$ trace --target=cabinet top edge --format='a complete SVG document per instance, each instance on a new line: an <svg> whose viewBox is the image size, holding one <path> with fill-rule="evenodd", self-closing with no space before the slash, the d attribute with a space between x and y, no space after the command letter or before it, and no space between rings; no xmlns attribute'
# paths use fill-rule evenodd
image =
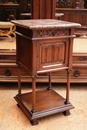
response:
<svg viewBox="0 0 87 130"><path fill-rule="evenodd" d="M19 26L29 29L46 29L44 28L48 29L49 28L51 29L54 28L52 29L57 28L65 28L69 27L69 28L73 27L82 26L78 23L70 22L60 20L52 19L36 19L32 20L12 20L11 22L17 25L18 26Z"/></svg>

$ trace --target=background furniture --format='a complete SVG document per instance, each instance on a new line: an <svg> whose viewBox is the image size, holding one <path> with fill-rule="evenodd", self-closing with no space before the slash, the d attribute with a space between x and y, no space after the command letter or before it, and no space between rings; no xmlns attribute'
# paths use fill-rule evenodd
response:
<svg viewBox="0 0 87 130"><path fill-rule="evenodd" d="M82 26L81 27L77 27L75 30L75 34L78 35L87 35L87 6L86 2L87 4L86 0L64 0L66 1L62 0L58 0L56 6L56 11L59 13L64 13L64 17L63 15L62 20L73 22L76 22L81 24Z"/></svg>
<svg viewBox="0 0 87 130"><path fill-rule="evenodd" d="M4 18L8 20L6 21L10 21L12 19L18 19L19 15L18 17L19 13L18 14L19 4L15 1L13 2L12 0L11 2L7 1L3 1L1 2L0 3L0 8L5 11L6 15L6 18ZM4 13L3 15L5 15ZM3 19L2 21L4 21Z"/></svg>
<svg viewBox="0 0 87 130"><path fill-rule="evenodd" d="M16 36L15 32L16 26L10 22L0 22L0 36L7 36L10 40L10 41L14 40L12 38L12 34L15 38Z"/></svg>

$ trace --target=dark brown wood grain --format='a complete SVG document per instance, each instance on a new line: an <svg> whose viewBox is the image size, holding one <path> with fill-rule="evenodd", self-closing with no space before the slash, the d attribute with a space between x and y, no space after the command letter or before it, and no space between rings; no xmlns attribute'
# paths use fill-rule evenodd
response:
<svg viewBox="0 0 87 130"><path fill-rule="evenodd" d="M66 115L70 115L70 109L74 108L70 102L69 99L70 93L70 78L72 67L72 62L73 46L74 30L75 27L80 26L80 24L73 23L69 22L52 19L40 19L36 20L18 20L12 21L16 26L16 44L17 48L16 52L18 69L19 69L18 80L18 94L14 97L16 100L18 104L23 111L28 117L33 125L37 124L39 118L62 112ZM62 70L66 70L67 72L66 76L67 80L66 91L66 97L64 98L53 90L52 91L51 84L51 72L62 71ZM23 67L28 70L29 75L30 74L32 81L32 92L28 93L22 94L21 89L21 67ZM37 90L36 85L36 80L37 74L43 74L45 73L49 73L48 80L49 84L47 89L43 90Z"/></svg>

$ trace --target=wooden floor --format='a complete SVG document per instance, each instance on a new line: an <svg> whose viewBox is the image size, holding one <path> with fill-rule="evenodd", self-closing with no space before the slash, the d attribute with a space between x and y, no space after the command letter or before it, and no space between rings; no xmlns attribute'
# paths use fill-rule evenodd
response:
<svg viewBox="0 0 87 130"><path fill-rule="evenodd" d="M17 93L17 88L18 84L16 83L0 83L0 130L87 130L87 84L71 84L70 98L70 102L74 105L75 108L70 111L71 113L71 115L67 116L65 116L61 113L47 117L39 119L39 124L34 126L32 126L28 119L21 110L21 109L17 107L16 102L14 98L14 97ZM65 97L65 92L66 84L53 84L53 89L64 97ZM29 83L22 83L22 93L31 91L31 84ZM42 84L38 83L37 85L37 89L42 89L47 87L47 84Z"/></svg>

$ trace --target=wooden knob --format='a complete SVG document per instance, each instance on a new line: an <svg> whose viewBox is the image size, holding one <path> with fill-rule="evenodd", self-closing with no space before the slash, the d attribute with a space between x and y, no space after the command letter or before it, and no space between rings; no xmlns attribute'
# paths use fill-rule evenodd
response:
<svg viewBox="0 0 87 130"><path fill-rule="evenodd" d="M75 78L76 77L79 77L80 75L80 73L77 69L74 73Z"/></svg>
<svg viewBox="0 0 87 130"><path fill-rule="evenodd" d="M5 72L5 76L11 76L11 71L10 70L6 70Z"/></svg>

